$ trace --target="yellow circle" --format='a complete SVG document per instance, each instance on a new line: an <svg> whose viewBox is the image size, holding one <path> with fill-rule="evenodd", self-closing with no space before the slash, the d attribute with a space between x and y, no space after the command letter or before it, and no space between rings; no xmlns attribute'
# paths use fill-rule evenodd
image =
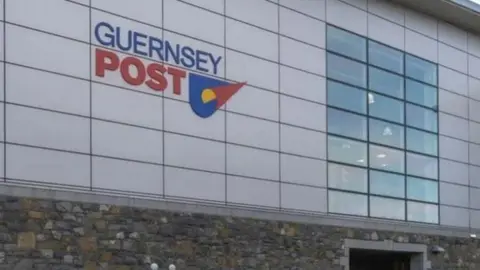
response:
<svg viewBox="0 0 480 270"><path fill-rule="evenodd" d="M202 92L201 97L203 103L207 103L212 101L216 99L216 95L214 91L210 89L206 89Z"/></svg>

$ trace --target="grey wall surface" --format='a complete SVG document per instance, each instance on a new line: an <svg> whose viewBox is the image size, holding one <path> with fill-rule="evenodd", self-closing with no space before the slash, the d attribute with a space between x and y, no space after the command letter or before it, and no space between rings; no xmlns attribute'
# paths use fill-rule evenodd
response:
<svg viewBox="0 0 480 270"><path fill-rule="evenodd" d="M440 135L440 221L442 225L480 228L480 153L480 38L437 20L380 0L206 0L146 0L140 5L127 0L44 0L0 0L0 34L4 42L0 42L0 88L0 122L0 173L7 183L67 189L81 189L133 196L206 202L254 207L323 213L327 212L326 182L325 27L328 22L439 64ZM230 101L210 118L201 119L193 113L188 102L188 82L182 83L183 95L173 95L171 87L162 92L153 92L144 85L135 87L125 83L118 73L109 73L102 78L95 75L93 61L95 49L102 46L93 37L93 27L100 21L136 31L208 52L223 58L217 76L228 80L249 82ZM141 57L144 63L151 63L152 59Z"/></svg>

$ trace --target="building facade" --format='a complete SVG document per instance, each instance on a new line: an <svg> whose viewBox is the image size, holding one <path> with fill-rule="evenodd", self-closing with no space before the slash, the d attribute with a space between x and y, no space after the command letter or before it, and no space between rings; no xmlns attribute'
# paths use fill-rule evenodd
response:
<svg viewBox="0 0 480 270"><path fill-rule="evenodd" d="M361 248L408 252L412 254L410 269L480 269L477 235L480 230L480 155L480 38L475 27L480 7L465 0L425 2L373 0L55 0L1 0L0 5L0 79L0 171L1 181L0 226L0 269L142 269L154 260L165 267L174 262L182 269L349 269L349 251ZM433 247L446 250L441 252L431 252ZM207 250L213 246L219 247L215 253Z"/></svg>

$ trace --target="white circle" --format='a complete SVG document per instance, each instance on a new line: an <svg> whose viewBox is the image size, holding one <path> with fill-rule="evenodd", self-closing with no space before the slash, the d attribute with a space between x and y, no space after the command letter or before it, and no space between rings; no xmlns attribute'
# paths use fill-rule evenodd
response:
<svg viewBox="0 0 480 270"><path fill-rule="evenodd" d="M169 270L176 270L176 266L172 264L169 265Z"/></svg>
<svg viewBox="0 0 480 270"><path fill-rule="evenodd" d="M156 263L152 263L151 266L151 270L158 270L159 268L157 264Z"/></svg>

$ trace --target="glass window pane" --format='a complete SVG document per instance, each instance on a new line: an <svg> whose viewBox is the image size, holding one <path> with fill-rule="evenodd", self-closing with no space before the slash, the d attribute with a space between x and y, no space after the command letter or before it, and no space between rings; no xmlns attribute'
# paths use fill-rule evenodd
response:
<svg viewBox="0 0 480 270"><path fill-rule="evenodd" d="M379 118L403 124L404 120L404 103L400 101L383 96L369 92L368 95L369 115Z"/></svg>
<svg viewBox="0 0 480 270"><path fill-rule="evenodd" d="M331 108L328 108L327 113L328 117L327 121L328 127L328 133L340 135L359 139L366 140L367 134L367 121L366 117Z"/></svg>
<svg viewBox="0 0 480 270"><path fill-rule="evenodd" d="M410 221L422 222L431 223L438 223L438 205L420 203L414 202L407 202L407 220Z"/></svg>
<svg viewBox="0 0 480 270"><path fill-rule="evenodd" d="M363 90L332 81L329 80L327 83L327 87L328 95L327 93L328 102L327 100L328 105L337 107L353 111L360 113L366 114L366 102L367 92Z"/></svg>
<svg viewBox="0 0 480 270"><path fill-rule="evenodd" d="M404 198L405 196L405 178L403 175L388 173L378 171L370 170L370 193L373 194L393 197Z"/></svg>
<svg viewBox="0 0 480 270"><path fill-rule="evenodd" d="M366 48L367 44L366 39L360 36L354 34L331 26L327 26L327 49L349 57L351 57L362 61L366 61Z"/></svg>
<svg viewBox="0 0 480 270"><path fill-rule="evenodd" d="M431 108L437 111L437 88L431 86L407 79L406 82L406 100L411 102Z"/></svg>
<svg viewBox="0 0 480 270"><path fill-rule="evenodd" d="M327 54L327 77L333 79L361 87L366 88L366 65L349 59L332 54Z"/></svg>
<svg viewBox="0 0 480 270"><path fill-rule="evenodd" d="M412 177L407 177L407 198L409 199L422 201L436 203L438 202L438 182L434 181L416 178Z"/></svg>
<svg viewBox="0 0 480 270"><path fill-rule="evenodd" d="M375 68L369 66L369 89L374 91L398 98L404 99L404 78L398 75Z"/></svg>
<svg viewBox="0 0 480 270"><path fill-rule="evenodd" d="M328 163L328 187L333 188L361 192L367 192L368 188L368 184L367 180L368 178L366 169L342 165L333 163Z"/></svg>
<svg viewBox="0 0 480 270"><path fill-rule="evenodd" d="M384 147L374 145L370 145L369 158L369 167L373 168L390 171L401 173L404 173L404 152L402 151Z"/></svg>
<svg viewBox="0 0 480 270"><path fill-rule="evenodd" d="M438 135L413 129L407 128L407 148L408 150L427 154L432 155L438 155Z"/></svg>
<svg viewBox="0 0 480 270"><path fill-rule="evenodd" d="M364 195L349 193L334 191L328 191L328 202L329 212L334 213L355 215L364 216L368 215L368 201L367 195Z"/></svg>
<svg viewBox="0 0 480 270"><path fill-rule="evenodd" d="M427 178L438 179L438 159L421 155L411 153L407 153L407 174Z"/></svg>
<svg viewBox="0 0 480 270"><path fill-rule="evenodd" d="M426 83L431 84L437 86L437 66L434 64L425 60L406 54L406 76Z"/></svg>
<svg viewBox="0 0 480 270"><path fill-rule="evenodd" d="M332 136L328 136L328 159L334 161L345 163L353 164L361 166L366 166L367 145L364 143L336 137Z"/></svg>
<svg viewBox="0 0 480 270"><path fill-rule="evenodd" d="M370 199L370 217L385 218L390 219L405 220L405 201L401 200L397 200L377 197L371 196Z"/></svg>
<svg viewBox="0 0 480 270"><path fill-rule="evenodd" d="M437 122L437 112L429 109L424 108L410 104L406 104L406 124L410 126L422 129L433 132L437 132L438 127Z"/></svg>
<svg viewBox="0 0 480 270"><path fill-rule="evenodd" d="M369 56L369 63L373 65L387 69L397 73L403 74L404 64L403 65L404 60L404 56L403 52L394 49L369 40L368 46Z"/></svg>
<svg viewBox="0 0 480 270"><path fill-rule="evenodd" d="M390 123L378 120L373 119L369 119L369 140L376 143L393 146L395 147L402 148L404 147L404 126L397 125Z"/></svg>

